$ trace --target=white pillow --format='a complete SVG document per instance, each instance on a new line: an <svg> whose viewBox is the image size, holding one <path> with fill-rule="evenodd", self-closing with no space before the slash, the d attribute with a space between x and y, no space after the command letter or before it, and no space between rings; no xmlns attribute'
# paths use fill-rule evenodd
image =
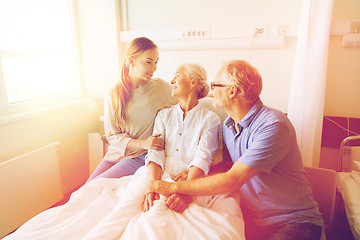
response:
<svg viewBox="0 0 360 240"><path fill-rule="evenodd" d="M351 172L351 176L359 185L360 183L360 172L358 171L352 170Z"/></svg>
<svg viewBox="0 0 360 240"><path fill-rule="evenodd" d="M360 171L360 162L358 161L353 161L353 165L352 168L357 171Z"/></svg>

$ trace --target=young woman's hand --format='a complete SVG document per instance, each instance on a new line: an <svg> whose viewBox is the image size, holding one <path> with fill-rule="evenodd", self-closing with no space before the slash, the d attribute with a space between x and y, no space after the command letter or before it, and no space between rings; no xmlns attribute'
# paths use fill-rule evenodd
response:
<svg viewBox="0 0 360 240"><path fill-rule="evenodd" d="M153 202L154 200L158 200L159 198L159 194L152 192L145 194L145 197L143 205L143 211L145 212L151 209L149 208L153 206Z"/></svg>
<svg viewBox="0 0 360 240"><path fill-rule="evenodd" d="M159 150L157 151L159 151L164 149L165 145L165 141L161 136L160 134L156 134L152 136L151 136L146 139L143 140L142 144L142 148L150 150L149 149Z"/></svg>

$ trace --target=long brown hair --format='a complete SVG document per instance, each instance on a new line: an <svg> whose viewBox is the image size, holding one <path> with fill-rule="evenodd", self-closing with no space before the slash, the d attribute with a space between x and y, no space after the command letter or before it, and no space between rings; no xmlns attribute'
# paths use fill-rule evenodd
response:
<svg viewBox="0 0 360 240"><path fill-rule="evenodd" d="M125 56L121 68L120 79L116 86L113 89L111 94L112 96L113 108L115 119L115 123L119 126L124 126L126 119L126 105L130 100L132 95L132 91L134 87L131 80L129 76L129 65L128 58L133 57L135 58L144 52L150 49L157 48L156 44L149 39L144 37L139 37L141 38L136 38L132 40L129 44L125 53Z"/></svg>

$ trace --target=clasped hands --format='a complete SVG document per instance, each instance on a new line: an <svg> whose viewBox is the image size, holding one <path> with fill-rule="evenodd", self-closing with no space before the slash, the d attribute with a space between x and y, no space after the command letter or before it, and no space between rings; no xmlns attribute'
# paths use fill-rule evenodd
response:
<svg viewBox="0 0 360 240"><path fill-rule="evenodd" d="M191 195L187 195L174 193L175 194L164 194L166 197L165 202L168 208L174 211L181 213L188 208L188 206L192 201L192 197ZM153 205L154 200L158 200L160 198L158 193L152 191L151 189L151 185L150 184L150 188L147 189L143 205L143 208L144 212L148 211ZM187 178L188 173L189 172L185 171L177 175L173 180L176 181L186 180ZM157 182L166 184L169 182L158 181Z"/></svg>

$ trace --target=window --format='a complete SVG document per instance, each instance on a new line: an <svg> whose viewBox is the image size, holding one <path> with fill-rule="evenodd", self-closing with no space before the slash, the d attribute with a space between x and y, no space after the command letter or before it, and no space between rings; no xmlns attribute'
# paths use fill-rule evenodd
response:
<svg viewBox="0 0 360 240"><path fill-rule="evenodd" d="M77 73L77 61L74 36L74 30L72 5L72 1L68 0L0 0L0 7L0 110L5 111L16 105L17 106L31 102L48 102L49 98L59 97L61 95L65 95L80 94L81 87Z"/></svg>

